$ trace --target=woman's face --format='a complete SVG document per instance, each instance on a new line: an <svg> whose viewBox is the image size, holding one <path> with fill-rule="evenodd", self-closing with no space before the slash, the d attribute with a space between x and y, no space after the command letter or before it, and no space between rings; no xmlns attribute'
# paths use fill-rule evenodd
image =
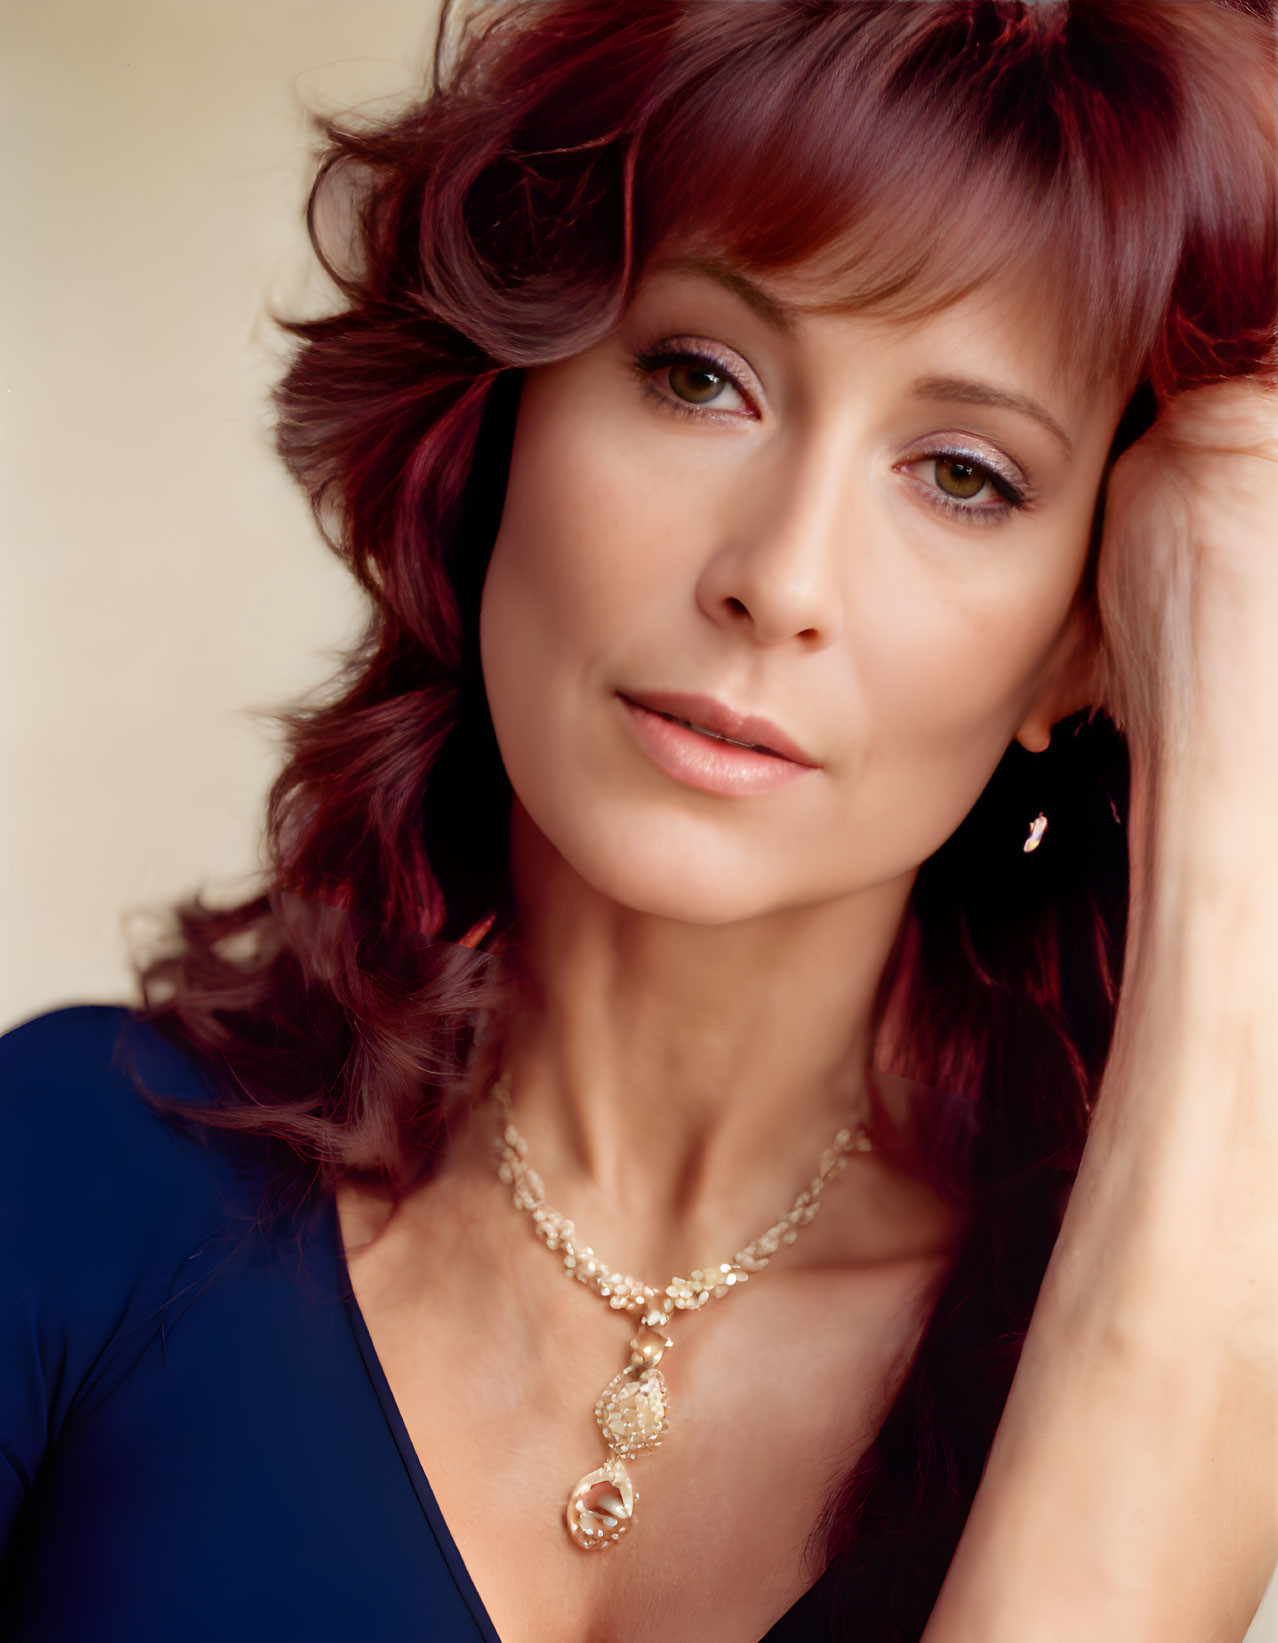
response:
<svg viewBox="0 0 1278 1643"><path fill-rule="evenodd" d="M932 317L909 322L777 311L704 268L672 265L650 273L619 329L584 353L525 375L503 514L482 596L480 653L493 724L517 802L567 864L599 892L639 911L716 924L839 898L910 876L961 822L1016 734L1038 746L1052 720L1075 705L1063 676L1098 488L1121 402L1071 385L1032 306L987 288ZM672 722L663 712L790 755L752 752ZM742 727L732 713L771 721Z"/></svg>

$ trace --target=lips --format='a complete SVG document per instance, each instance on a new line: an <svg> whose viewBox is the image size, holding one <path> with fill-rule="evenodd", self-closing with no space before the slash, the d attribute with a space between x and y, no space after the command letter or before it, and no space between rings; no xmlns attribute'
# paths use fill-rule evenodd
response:
<svg viewBox="0 0 1278 1643"><path fill-rule="evenodd" d="M711 697L693 693L655 691L640 693L620 693L625 700L692 728L809 768L816 768L818 764L773 722L761 716L735 712Z"/></svg>

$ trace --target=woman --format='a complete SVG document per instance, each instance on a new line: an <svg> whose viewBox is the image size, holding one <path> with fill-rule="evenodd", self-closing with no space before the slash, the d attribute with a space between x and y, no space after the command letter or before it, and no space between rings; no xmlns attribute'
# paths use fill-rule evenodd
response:
<svg viewBox="0 0 1278 1643"><path fill-rule="evenodd" d="M371 599L369 632L330 700L293 716L291 756L272 797L270 882L245 906L183 908L174 945L145 966L146 1010L58 1012L5 1040L12 1294L6 1614L13 1637L684 1639L1242 1638L1274 1561L1274 1044L1275 495L1273 30L1264 6L844 0L515 0L444 21L431 96L382 126L332 127L309 219L341 306L306 324L279 396L281 451Z"/></svg>

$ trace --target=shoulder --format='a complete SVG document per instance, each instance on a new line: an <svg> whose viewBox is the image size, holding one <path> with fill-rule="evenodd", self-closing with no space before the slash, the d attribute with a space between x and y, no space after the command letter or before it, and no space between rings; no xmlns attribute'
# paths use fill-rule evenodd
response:
<svg viewBox="0 0 1278 1643"><path fill-rule="evenodd" d="M72 1099L92 1089L115 1084L129 1054L140 1050L150 1058L166 1050L173 1069L182 1072L194 1096L201 1081L193 1059L166 1045L157 1033L123 1005L85 1004L55 1009L36 1016L0 1035L0 1099L10 1106L18 1087L60 1090Z"/></svg>
<svg viewBox="0 0 1278 1643"><path fill-rule="evenodd" d="M214 1095L205 1067L122 1007L78 1006L41 1014L0 1037L0 1454L0 1534L34 1476L46 1447L84 1399L110 1397L157 1333L170 1325L206 1251L219 1251L231 1217L245 1205L247 1180L226 1150L174 1126L147 1101L135 1081L169 1097L206 1105Z"/></svg>
<svg viewBox="0 0 1278 1643"><path fill-rule="evenodd" d="M117 1193L122 1178L172 1155L177 1136L143 1097L138 1083L193 1102L207 1102L213 1094L197 1059L171 1045L123 1006L81 1005L54 1010L38 1016L0 1036L0 1156L12 1188L41 1160L56 1161L60 1168L90 1178L112 1176Z"/></svg>
<svg viewBox="0 0 1278 1643"><path fill-rule="evenodd" d="M87 1005L59 1009L37 1016L0 1037L0 1263L16 1262L24 1282L107 1294L116 1279L130 1283L141 1265L164 1263L175 1242L221 1222L246 1183L227 1148L170 1122L147 1101L138 1084L169 1097L205 1105L215 1099L207 1068L120 1006Z"/></svg>

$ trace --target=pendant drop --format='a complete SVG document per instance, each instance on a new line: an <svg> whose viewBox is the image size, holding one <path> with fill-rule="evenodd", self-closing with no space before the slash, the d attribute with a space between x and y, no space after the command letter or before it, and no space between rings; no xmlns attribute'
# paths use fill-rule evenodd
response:
<svg viewBox="0 0 1278 1643"><path fill-rule="evenodd" d="M631 1480L622 1461L614 1456L608 1463L583 1477L572 1491L566 1509L566 1524L574 1542L585 1550L595 1550L616 1542L629 1530L637 1497Z"/></svg>
<svg viewBox="0 0 1278 1643"><path fill-rule="evenodd" d="M595 1550L617 1542L630 1528L637 1496L624 1462L660 1446L661 1436L668 1423L666 1384L657 1365L672 1342L662 1328L664 1315L649 1314L632 1340L630 1364L612 1379L597 1399L594 1417L612 1453L605 1465L585 1475L572 1490L565 1512L565 1521L573 1541L584 1550Z"/></svg>
<svg viewBox="0 0 1278 1643"><path fill-rule="evenodd" d="M667 1397L665 1381L659 1369L650 1366L637 1371L631 1367L621 1371L601 1393L595 1408L596 1420L609 1446L621 1461L630 1460L647 1451L660 1446L661 1435L667 1424Z"/></svg>

